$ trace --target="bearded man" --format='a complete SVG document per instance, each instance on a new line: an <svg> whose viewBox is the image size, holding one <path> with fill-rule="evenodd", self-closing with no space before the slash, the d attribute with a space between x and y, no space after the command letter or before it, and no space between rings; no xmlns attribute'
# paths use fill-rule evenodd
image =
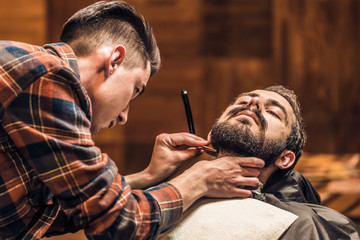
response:
<svg viewBox="0 0 360 240"><path fill-rule="evenodd" d="M199 201L185 213L180 224L169 233L162 236L162 239L360 239L360 228L346 217L335 211L320 205L320 197L316 190L305 177L293 169L302 154L306 139L306 135L298 101L293 91L281 86L272 86L261 90L257 90L240 94L226 109L214 125L209 135L213 146L217 151L218 156L251 156L265 160L265 166L259 174L260 188L253 191L253 198L247 199L226 200L220 199L203 199ZM247 172L243 172L244 176L251 173L249 168Z"/></svg>

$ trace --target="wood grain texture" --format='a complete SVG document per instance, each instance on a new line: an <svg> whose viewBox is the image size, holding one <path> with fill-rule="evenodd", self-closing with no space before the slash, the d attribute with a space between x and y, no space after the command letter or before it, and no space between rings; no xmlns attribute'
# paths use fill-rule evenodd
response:
<svg viewBox="0 0 360 240"><path fill-rule="evenodd" d="M25 0L16 0L12 1L8 0L0 0L0 40L9 40L27 42L34 44L43 44L47 42L46 33L46 28L47 24L46 19L47 14L45 4L47 0L35 0L31 1Z"/></svg>
<svg viewBox="0 0 360 240"><path fill-rule="evenodd" d="M360 72L359 68L360 60L360 33L359 29L360 13L360 2L355 0L342 1L336 0L328 1L274 0L274 65L276 69L276 77L284 84L291 86L299 95L309 135L307 150L313 152L358 152L360 148L360 127L358 123L360 119Z"/></svg>

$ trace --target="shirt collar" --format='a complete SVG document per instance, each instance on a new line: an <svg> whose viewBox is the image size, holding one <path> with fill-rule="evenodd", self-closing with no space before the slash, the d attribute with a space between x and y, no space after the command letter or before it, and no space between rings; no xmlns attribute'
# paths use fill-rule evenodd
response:
<svg viewBox="0 0 360 240"><path fill-rule="evenodd" d="M79 70L76 57L74 52L70 46L65 43L59 42L61 43L56 43L48 44L44 45L44 48L51 53L58 56L66 62L67 62L70 67L71 67L78 77L79 79L80 77Z"/></svg>

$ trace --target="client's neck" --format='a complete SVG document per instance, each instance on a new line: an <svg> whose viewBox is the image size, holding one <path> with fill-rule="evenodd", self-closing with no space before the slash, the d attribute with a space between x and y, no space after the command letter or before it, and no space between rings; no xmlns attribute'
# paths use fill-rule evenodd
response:
<svg viewBox="0 0 360 240"><path fill-rule="evenodd" d="M270 164L270 165L262 169L258 178L260 182L264 185L265 185L270 176L278 169L277 166L273 163ZM246 155L244 154L240 154L236 153L236 154L221 150L220 149L218 156L218 157L229 156L236 156L243 157Z"/></svg>

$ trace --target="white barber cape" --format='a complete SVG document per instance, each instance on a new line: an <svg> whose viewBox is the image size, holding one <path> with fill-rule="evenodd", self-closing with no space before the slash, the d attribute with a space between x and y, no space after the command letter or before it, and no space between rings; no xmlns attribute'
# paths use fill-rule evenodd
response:
<svg viewBox="0 0 360 240"><path fill-rule="evenodd" d="M290 226L298 217L294 214L258 200L251 198L245 199L202 199L198 201L185 212L178 225L169 231L160 235L158 240L199 240L220 239L229 240L233 239L262 240L278 239Z"/></svg>

